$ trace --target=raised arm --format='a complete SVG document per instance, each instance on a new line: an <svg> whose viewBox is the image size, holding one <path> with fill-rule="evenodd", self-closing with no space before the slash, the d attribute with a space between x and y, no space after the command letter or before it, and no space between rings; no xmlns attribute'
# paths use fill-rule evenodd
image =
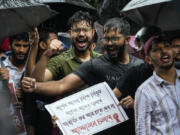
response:
<svg viewBox="0 0 180 135"><path fill-rule="evenodd" d="M53 40L52 40L49 48L45 51L36 65L32 73L31 77L35 78L36 80L40 82L43 81L47 81L52 80L53 77L52 74L46 67L47 64L49 59L55 54L56 54L60 53L63 49L62 44L62 42L58 41L60 40L55 39Z"/></svg>
<svg viewBox="0 0 180 135"><path fill-rule="evenodd" d="M29 40L33 41L32 42L32 43L28 56L26 65L25 76L30 76L34 67L36 63L36 61L38 50L39 36L37 28L36 29L35 27L34 32L30 32L29 35Z"/></svg>
<svg viewBox="0 0 180 135"><path fill-rule="evenodd" d="M82 80L76 75L72 73L62 79L58 81L39 82L36 82L36 80L32 78L26 77L23 78L22 83L23 90L27 92L32 92L39 93L51 96L58 95L60 95L67 92L75 90L79 88L85 84L86 83Z"/></svg>

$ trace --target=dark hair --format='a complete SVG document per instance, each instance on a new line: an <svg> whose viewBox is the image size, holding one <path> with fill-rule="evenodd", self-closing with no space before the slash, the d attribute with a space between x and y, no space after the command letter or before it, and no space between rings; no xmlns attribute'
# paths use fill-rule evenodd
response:
<svg viewBox="0 0 180 135"><path fill-rule="evenodd" d="M109 32L111 30L115 30L115 31L119 30L121 33L122 34L126 36L130 35L130 24L125 20L121 18L113 18L111 19L110 19L105 23L104 28L104 32Z"/></svg>
<svg viewBox="0 0 180 135"><path fill-rule="evenodd" d="M96 30L92 39L92 42L97 42L98 38L98 37Z"/></svg>
<svg viewBox="0 0 180 135"><path fill-rule="evenodd" d="M146 51L147 54L145 55L149 55L149 54L151 50L153 45L156 45L162 42L166 42L170 43L170 40L166 37L164 35L160 35L158 36L154 36L153 40L151 41L147 47L147 53ZM148 42L148 41L147 40L147 42Z"/></svg>
<svg viewBox="0 0 180 135"><path fill-rule="evenodd" d="M94 24L92 16L87 12L84 12L80 10L76 12L75 12L71 18L69 18L68 23L69 28L72 27L73 24L79 22L83 21L87 21L91 26L92 28L93 26L93 22Z"/></svg>
<svg viewBox="0 0 180 135"><path fill-rule="evenodd" d="M24 33L23 33L15 35L9 37L9 41L10 45L14 42L12 41L18 40L16 41L21 41L22 40L27 42L28 40L29 42L29 37L27 32L26 32Z"/></svg>
<svg viewBox="0 0 180 135"><path fill-rule="evenodd" d="M48 37L49 39L49 34L51 33L55 33L57 36L57 33L52 31L53 32L49 31L49 32L42 31L40 32L39 33L39 43L42 42L43 42L47 43Z"/></svg>

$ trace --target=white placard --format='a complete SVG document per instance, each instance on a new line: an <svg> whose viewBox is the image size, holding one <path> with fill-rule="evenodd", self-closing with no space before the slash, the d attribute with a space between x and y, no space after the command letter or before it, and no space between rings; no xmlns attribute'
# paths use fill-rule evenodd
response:
<svg viewBox="0 0 180 135"><path fill-rule="evenodd" d="M57 122L56 120L58 126L61 130L63 134L64 135L89 135L97 133L125 121L129 119L128 118L125 112L122 107L118 105L118 101L111 89L107 84L108 83L103 82L93 86L74 94L64 98L51 104L49 104L45 106L51 115L51 116L56 115L58 119Z"/></svg>

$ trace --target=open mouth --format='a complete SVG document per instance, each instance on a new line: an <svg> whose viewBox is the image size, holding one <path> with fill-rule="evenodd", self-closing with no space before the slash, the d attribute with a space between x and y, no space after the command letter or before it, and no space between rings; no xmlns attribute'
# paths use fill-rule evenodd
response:
<svg viewBox="0 0 180 135"><path fill-rule="evenodd" d="M164 55L161 57L161 61L165 63L169 63L171 59L172 58L168 55Z"/></svg>
<svg viewBox="0 0 180 135"><path fill-rule="evenodd" d="M87 39L83 39L85 38L81 39L80 38L76 40L77 43L80 48L81 46L81 48L86 46L87 44Z"/></svg>

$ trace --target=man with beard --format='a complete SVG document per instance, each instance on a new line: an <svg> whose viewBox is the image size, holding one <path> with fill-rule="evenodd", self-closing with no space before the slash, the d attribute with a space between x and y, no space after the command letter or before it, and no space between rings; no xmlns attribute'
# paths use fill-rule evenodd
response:
<svg viewBox="0 0 180 135"><path fill-rule="evenodd" d="M152 64L154 68L153 75L140 86L137 90L135 97L135 117L136 133L137 135L164 134L180 134L180 127L179 122L180 112L179 108L180 94L179 90L180 86L180 70L175 69L174 62L175 55L173 51L170 43L159 36L152 36L146 43L144 48L146 56L145 60L148 64Z"/></svg>
<svg viewBox="0 0 180 135"><path fill-rule="evenodd" d="M4 60L3 63L5 67L9 70L10 77L9 81L11 82L11 80L14 84L15 89L19 87L20 87L20 80L25 69L25 65L28 54L29 49L30 45L29 44L29 40L28 33L22 33L22 34L11 36L9 40L11 52L11 55Z"/></svg>
<svg viewBox="0 0 180 135"><path fill-rule="evenodd" d="M24 78L22 82L22 85L25 91L29 92L33 92L42 93L50 95L60 95L66 92L74 90L84 85L85 84L92 85L105 81L108 83L111 88L115 88L115 87L117 83L120 79L123 74L130 68L134 66L138 65L142 63L142 60L140 60L128 54L126 49L126 45L128 45L129 41L130 30L130 26L127 21L124 20L119 18L111 18L104 26L104 35L103 44L104 44L107 51L107 54L95 59L91 59L91 60L80 65L77 69L77 70L58 81L53 81L49 82L41 83L36 82L35 79L29 78ZM131 128L129 124L125 122L123 127L123 122L121 125L114 128L106 131L101 134L115 135L118 132L122 132L125 134L134 134L129 132L131 132Z"/></svg>
<svg viewBox="0 0 180 135"><path fill-rule="evenodd" d="M171 42L174 52L177 54L175 58L175 64L176 68L178 68L179 70L180 66L180 37L174 37Z"/></svg>
<svg viewBox="0 0 180 135"><path fill-rule="evenodd" d="M36 78L36 80L41 81L57 80L62 78L74 71L80 64L84 62L90 60L88 59L99 57L101 54L94 52L91 48L92 39L94 35L95 31L93 28L93 19L88 12L77 11L71 18L70 18L68 23L70 28L69 33L72 44L72 46L69 50L59 54L59 50L60 52L62 50L60 40L58 43L57 39L51 39L55 37L54 36L49 39L45 43L44 41L39 43L40 49L42 50L41 53L42 54L39 60L32 73L32 76ZM43 123L42 121L35 123L37 126L39 131L42 131L40 132L36 132L36 134L43 134L45 133L46 135L51 134L48 129L52 127L52 124L51 124L48 119L47 123ZM51 97L44 96L41 94L36 94L39 96L36 104L41 106L41 109L39 106L39 112L47 111L45 110L44 105L49 103L53 101ZM57 98L61 98L68 95L73 93L69 93L67 94ZM49 126L45 129L41 126L43 125L47 125ZM43 115L40 117L46 117L47 120L47 115ZM40 40L42 37L40 33L40 35ZM82 90L85 87L83 86ZM51 57L54 56L53 58ZM54 100L56 99L55 97ZM52 100L47 100L50 99ZM36 121L38 120L37 118ZM43 124L38 124L41 123Z"/></svg>
<svg viewBox="0 0 180 135"><path fill-rule="evenodd" d="M68 24L69 24L70 28L69 32L71 41L72 42L72 46L69 50L62 53L52 58L51 57L58 52L59 52L59 49L47 49L43 54L37 64L33 72L32 73L32 77L36 78L37 81L41 81L58 80L64 77L69 74L73 71L82 63L91 59L91 58L95 58L100 56L101 55L91 50L91 47L90 47L95 30L93 28L93 20L91 16L90 16L88 12L77 11L69 20Z"/></svg>
<svg viewBox="0 0 180 135"><path fill-rule="evenodd" d="M10 37L9 40L10 49L11 53L6 59L2 61L3 66L8 69L9 73L9 83L13 83L14 84L14 88L17 95L18 95L17 89L20 88L21 80L23 74L25 70L25 65L28 54L29 49L30 47L28 33L23 33L21 34L15 35ZM22 107L22 103L23 102L19 101L15 103L14 104L14 108L11 103L10 106L10 114L13 115L16 113L15 109L21 109ZM22 124L21 126L23 126Z"/></svg>

